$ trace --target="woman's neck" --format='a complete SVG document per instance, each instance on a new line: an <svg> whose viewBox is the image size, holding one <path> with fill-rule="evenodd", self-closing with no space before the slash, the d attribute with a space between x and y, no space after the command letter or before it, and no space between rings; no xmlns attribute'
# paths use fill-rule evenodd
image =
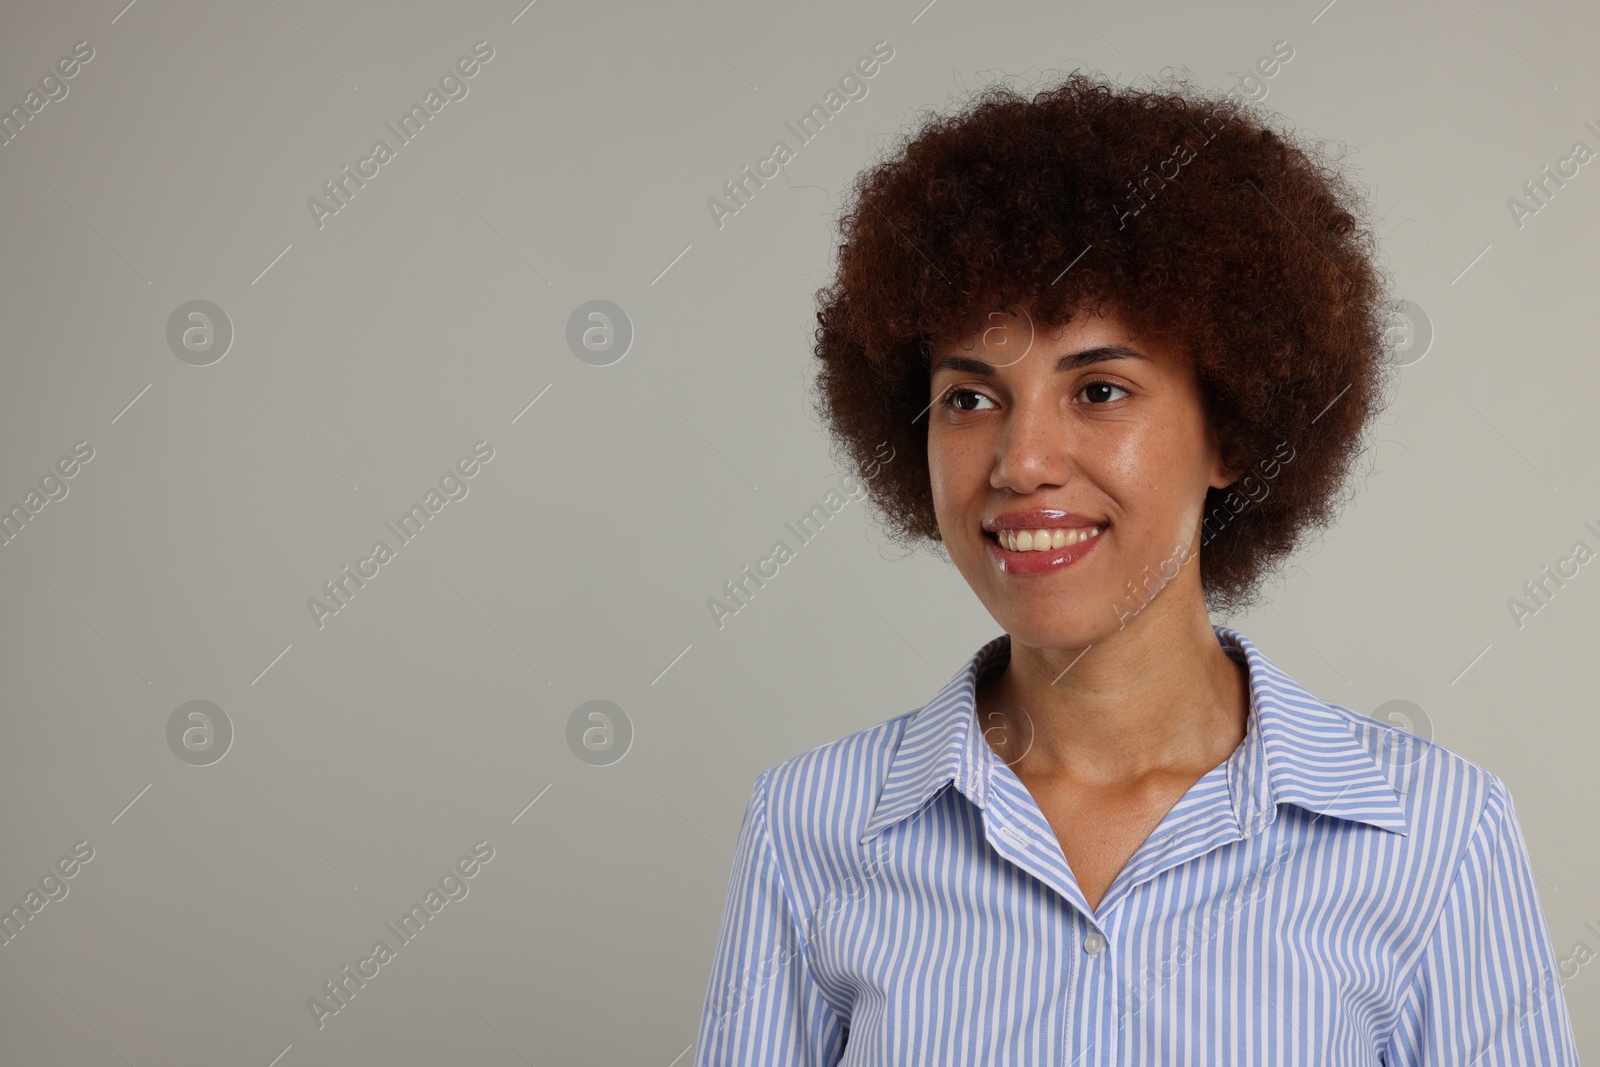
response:
<svg viewBox="0 0 1600 1067"><path fill-rule="evenodd" d="M1195 606L1160 598L1123 628L1082 649L1033 648L1012 640L1009 664L978 691L978 720L990 745L1018 774L1109 785L1136 781L1156 771L1187 770L1203 773L1226 759L1245 737L1250 702L1247 670L1222 650L1200 599Z"/></svg>

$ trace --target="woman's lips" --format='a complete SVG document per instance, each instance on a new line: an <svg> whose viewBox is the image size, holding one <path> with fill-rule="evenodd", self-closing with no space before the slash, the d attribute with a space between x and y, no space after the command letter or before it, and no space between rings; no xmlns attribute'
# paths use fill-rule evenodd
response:
<svg viewBox="0 0 1600 1067"><path fill-rule="evenodd" d="M1055 572L1071 565L1082 559L1096 547L1108 534L1108 527L1102 527L1099 534L1073 544L1054 549L1040 550L1012 551L1003 547L994 533L984 533L984 539L992 558L1002 572L1019 576L1032 576Z"/></svg>
<svg viewBox="0 0 1600 1067"><path fill-rule="evenodd" d="M982 522L982 529L993 532L1003 529L1047 529L1092 527L1103 524L1100 520L1077 513L1055 508L1036 508L1002 513Z"/></svg>

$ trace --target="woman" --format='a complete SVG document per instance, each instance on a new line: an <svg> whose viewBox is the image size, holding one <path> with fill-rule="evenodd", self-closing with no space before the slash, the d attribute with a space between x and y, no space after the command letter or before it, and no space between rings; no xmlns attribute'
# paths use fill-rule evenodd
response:
<svg viewBox="0 0 1600 1067"><path fill-rule="evenodd" d="M1358 196L1338 172L1239 100L1209 98L1181 84L1146 93L1074 75L1030 100L993 84L959 115L930 118L916 136L860 177L842 220L839 270L818 311L819 409L895 534L941 546L1002 629L924 706L762 772L742 824L696 1052L696 1064L1576 1064L1573 1039L1525 846L1505 783L1442 747L1311 695L1239 632L1208 619L1250 604L1265 576L1333 515L1390 378L1382 341L1390 304Z"/></svg>

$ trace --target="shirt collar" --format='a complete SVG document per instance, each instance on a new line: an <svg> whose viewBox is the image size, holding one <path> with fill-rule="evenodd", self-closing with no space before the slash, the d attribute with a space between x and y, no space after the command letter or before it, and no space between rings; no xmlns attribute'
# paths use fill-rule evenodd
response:
<svg viewBox="0 0 1600 1067"><path fill-rule="evenodd" d="M1318 813L1405 834L1409 826L1398 796L1380 764L1355 735L1351 721L1334 706L1316 698L1260 652L1250 640L1236 630L1213 624L1213 632L1229 656L1247 666L1251 700L1245 740L1226 762L1230 796L1242 836L1251 837L1275 821L1279 804L1288 803ZM883 790L861 836L863 842L916 812L948 782L980 808L986 808L998 757L977 727L975 693L980 684L1002 671L1010 659L1010 635L1002 634L981 647L926 705L912 714L890 766Z"/></svg>

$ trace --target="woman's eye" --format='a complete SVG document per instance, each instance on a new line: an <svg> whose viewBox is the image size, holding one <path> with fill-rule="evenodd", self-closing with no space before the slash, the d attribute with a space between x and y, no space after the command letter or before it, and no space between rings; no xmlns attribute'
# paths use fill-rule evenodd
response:
<svg viewBox="0 0 1600 1067"><path fill-rule="evenodd" d="M1115 390L1130 396L1129 391L1113 383L1105 381L1097 381L1087 385L1080 391L1080 395L1087 394L1093 390L1097 399L1090 399L1091 406L1116 400L1118 397L1105 395L1104 390Z"/></svg>
<svg viewBox="0 0 1600 1067"><path fill-rule="evenodd" d="M989 398L973 390L956 388L948 391L943 399L944 405L959 411L970 411L975 409L961 405L960 398L971 398L982 401L988 401Z"/></svg>

